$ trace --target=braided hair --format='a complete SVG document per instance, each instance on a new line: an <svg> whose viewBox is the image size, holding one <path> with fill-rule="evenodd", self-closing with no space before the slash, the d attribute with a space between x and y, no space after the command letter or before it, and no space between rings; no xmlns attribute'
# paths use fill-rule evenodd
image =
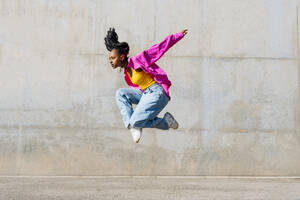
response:
<svg viewBox="0 0 300 200"><path fill-rule="evenodd" d="M105 38L104 39L107 50L110 51L113 49L117 49L119 54L120 55L125 54L126 58L129 52L129 46L127 42L119 42L118 40L118 36L116 32L115 33L115 28L109 28L109 29Z"/></svg>

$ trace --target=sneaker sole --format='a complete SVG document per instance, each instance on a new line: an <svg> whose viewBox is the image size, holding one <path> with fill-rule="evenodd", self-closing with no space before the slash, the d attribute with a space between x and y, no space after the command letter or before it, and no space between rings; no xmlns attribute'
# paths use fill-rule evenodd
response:
<svg viewBox="0 0 300 200"><path fill-rule="evenodd" d="M179 125L177 121L173 116L171 113L167 112L173 119L175 122L176 126L175 127L171 127L171 128L176 129L178 129Z"/></svg>

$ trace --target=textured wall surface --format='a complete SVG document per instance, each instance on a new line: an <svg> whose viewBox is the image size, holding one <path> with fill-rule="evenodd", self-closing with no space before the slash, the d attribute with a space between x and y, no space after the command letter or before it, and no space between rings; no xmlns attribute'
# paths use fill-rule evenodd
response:
<svg viewBox="0 0 300 200"><path fill-rule="evenodd" d="M212 175L289 176L300 175L300 145L299 48L300 2L296 0L152 0L117 0L113 1L95 0L0 0L0 175ZM172 99L159 116L169 110L178 120L181 127L177 130L164 131L155 129L144 129L140 143L134 143L128 130L124 128L118 108L115 102L115 91L121 87L127 87L122 74L110 67L108 60L108 53L104 45L104 38L109 27L115 27L120 40L130 43L130 57L163 40L168 35L188 28L188 34L174 46L157 62L167 73L172 83L170 94Z"/></svg>

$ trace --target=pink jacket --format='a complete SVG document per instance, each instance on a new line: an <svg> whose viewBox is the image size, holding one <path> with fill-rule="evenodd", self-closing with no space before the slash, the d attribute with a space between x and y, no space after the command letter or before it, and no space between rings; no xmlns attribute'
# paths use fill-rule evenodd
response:
<svg viewBox="0 0 300 200"><path fill-rule="evenodd" d="M171 47L181 39L185 36L182 32L177 32L179 33L172 34L168 36L161 42L152 46L148 49L143 51L135 56L131 57L128 57L128 67L135 69L140 68L145 72L149 74L155 81L163 87L170 101L171 98L169 94L169 89L171 85L171 81L168 79L167 75L155 62L160 59L161 56ZM125 80L130 87L142 90L143 91L139 86L132 83L130 79L130 78L126 72L125 67L124 69L124 76Z"/></svg>

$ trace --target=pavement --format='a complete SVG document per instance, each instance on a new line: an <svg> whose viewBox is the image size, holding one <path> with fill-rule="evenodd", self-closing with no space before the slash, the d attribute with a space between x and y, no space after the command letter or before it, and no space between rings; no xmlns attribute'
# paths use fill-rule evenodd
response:
<svg viewBox="0 0 300 200"><path fill-rule="evenodd" d="M61 199L74 200L88 200L92 199L109 200L125 199L132 200L178 200L176 199L185 200L214 200L253 199L257 200L265 199L276 200L278 199L287 200L291 199L296 200L300 200L300 178L282 177L212 177L186 176L88 176L0 176L0 200L39 200L50 199L57 200Z"/></svg>

